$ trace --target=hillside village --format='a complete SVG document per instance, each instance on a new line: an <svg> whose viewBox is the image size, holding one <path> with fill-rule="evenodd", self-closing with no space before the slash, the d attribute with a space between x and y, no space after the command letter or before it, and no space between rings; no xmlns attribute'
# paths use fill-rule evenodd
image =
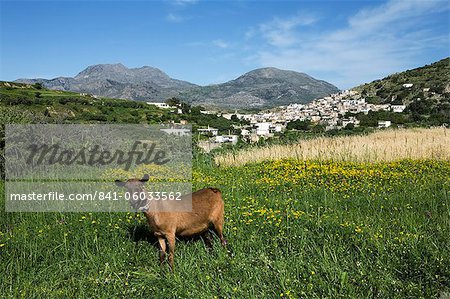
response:
<svg viewBox="0 0 450 299"><path fill-rule="evenodd" d="M276 124L281 124L296 120L304 121L309 120L314 123L318 123L326 125L327 130L344 128L347 124L352 123L357 126L358 122L354 117L344 118L347 113L358 113L362 112L366 114L370 111L377 111L381 110L397 112L403 112L406 107L405 105L395 105L387 104L377 105L367 103L365 99L360 96L358 92L351 90L346 90L341 92L317 99L307 104L291 104L287 106L281 106L277 109L265 112L254 114L236 114L237 118L242 118L248 120L253 124L257 124L263 122L270 122ZM225 114L225 118L231 117L231 115Z"/></svg>
<svg viewBox="0 0 450 299"><path fill-rule="evenodd" d="M300 104L296 103L285 106L281 106L268 110L255 113L239 113L236 109L235 113L225 113L214 110L201 110L201 114L210 114L230 120L240 120L242 125L233 125L236 133L221 134L219 129L209 126L197 128L194 134L206 136L199 144L204 148L211 149L226 143L236 144L240 140L250 143L269 138L282 134L288 129L291 122L306 122L315 126L321 126L324 131L337 130L360 127L360 121L356 115L366 115L370 112L378 112L383 111L395 114L405 112L407 105L394 100L381 103L371 103L357 90L344 90L315 100L306 104ZM181 109L176 106L171 106L166 103L156 103L148 102L148 104L164 109L171 109L175 113L181 113ZM394 124L388 119L381 119L377 121L377 128L387 128ZM400 86L406 93L414 87L414 83L405 83ZM424 87L421 92L434 96L437 94ZM174 129L173 133L179 132Z"/></svg>
<svg viewBox="0 0 450 299"><path fill-rule="evenodd" d="M200 111L205 114L216 114L227 119L237 118L238 119L248 121L249 125L238 126L235 128L240 129L240 138L245 141L253 142L257 141L261 138L266 138L273 137L275 133L283 133L286 129L288 123L292 121L309 121L315 124L320 124L324 126L326 131L334 129L338 130L346 127L351 124L355 127L359 127L359 121L355 116L345 117L350 113L362 113L366 114L370 111L390 111L398 113L403 112L407 106L403 105L383 104L369 104L357 91L351 90L346 90L321 98L315 100L307 104L291 104L287 106L282 106L268 111L251 114L236 113L219 113L216 111ZM219 130L211 127L203 128L197 130L199 134L207 135L211 137L211 141L217 143L225 143L227 142L236 143L238 139L238 135L219 135ZM391 121L379 121L378 128L384 128L391 126ZM159 107L170 108L161 104L155 104Z"/></svg>

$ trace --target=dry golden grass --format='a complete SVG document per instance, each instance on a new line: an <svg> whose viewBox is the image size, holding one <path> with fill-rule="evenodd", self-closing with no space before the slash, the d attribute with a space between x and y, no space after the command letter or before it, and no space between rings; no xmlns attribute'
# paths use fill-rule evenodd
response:
<svg viewBox="0 0 450 299"><path fill-rule="evenodd" d="M262 148L254 148L235 153L229 153L215 157L215 161L218 165L227 166L237 166L249 163L270 160L275 160L287 158L292 158L300 160L322 160L368 162L394 161L407 158L412 159L435 159L446 160L450 159L450 133L448 129L442 128L433 128L431 129L419 128L413 129L396 129L379 131L375 133L363 136L323 137L302 141L300 143L292 145L275 145Z"/></svg>

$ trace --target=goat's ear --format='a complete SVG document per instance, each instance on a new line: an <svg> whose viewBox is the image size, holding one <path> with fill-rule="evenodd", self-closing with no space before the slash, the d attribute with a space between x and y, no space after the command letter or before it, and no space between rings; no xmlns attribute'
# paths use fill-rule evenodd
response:
<svg viewBox="0 0 450 299"><path fill-rule="evenodd" d="M119 180L116 180L115 183L118 187L124 187L126 183L127 182L123 182Z"/></svg>
<svg viewBox="0 0 450 299"><path fill-rule="evenodd" d="M149 175L148 174L144 174L143 178L139 181L143 182L147 182L149 179Z"/></svg>

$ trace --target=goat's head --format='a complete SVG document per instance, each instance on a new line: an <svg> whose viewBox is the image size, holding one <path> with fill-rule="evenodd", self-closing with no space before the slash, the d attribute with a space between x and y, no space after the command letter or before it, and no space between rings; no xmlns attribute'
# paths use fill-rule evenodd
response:
<svg viewBox="0 0 450 299"><path fill-rule="evenodd" d="M145 208L147 204L147 197L145 192L144 185L149 179L149 175L145 174L142 179L138 179L134 178L126 181L115 180L115 184L120 187L124 187L126 190L126 194L125 198L129 201L132 207L137 210L141 210Z"/></svg>

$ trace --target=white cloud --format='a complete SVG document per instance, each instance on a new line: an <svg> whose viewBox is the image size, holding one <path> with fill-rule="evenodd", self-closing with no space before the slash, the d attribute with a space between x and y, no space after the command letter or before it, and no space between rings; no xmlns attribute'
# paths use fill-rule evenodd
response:
<svg viewBox="0 0 450 299"><path fill-rule="evenodd" d="M300 26L314 24L315 19L301 19L297 16L285 19L275 19L268 23L259 25L257 32L251 30L247 32L246 37L258 35L266 42L256 54L254 61L260 65L292 69L312 74L337 85L342 88L347 88L361 83L370 81L411 66L419 55L436 47L444 47L449 45L449 34L435 33L424 24L420 23L431 20L434 13L449 9L446 1L419 1L409 0L393 1L368 9L364 9L349 17L346 24L340 28L325 32L305 30Z"/></svg>
<svg viewBox="0 0 450 299"><path fill-rule="evenodd" d="M216 39L208 42L201 41L197 41L191 42L185 44L185 45L193 47L213 47L223 49L228 49L232 47L234 45L221 39Z"/></svg>
<svg viewBox="0 0 450 299"><path fill-rule="evenodd" d="M370 9L364 9L349 19L349 24L352 29L360 28L364 30L373 30L390 24L400 20L410 19L424 14L425 13L433 11L438 11L442 9L442 3L445 7L444 1L440 1L406 0L399 1L390 1L383 5Z"/></svg>
<svg viewBox="0 0 450 299"><path fill-rule="evenodd" d="M171 3L175 5L182 6L190 5L195 4L199 1L197 0L172 0Z"/></svg>
<svg viewBox="0 0 450 299"><path fill-rule="evenodd" d="M282 19L278 17L273 18L270 22L264 23L259 25L257 29L250 29L246 34L247 40L257 34L257 32L261 33L264 38L272 45L278 47L286 47L294 45L298 42L297 38L295 34L295 29L302 26L308 26L313 24L317 22L317 18L310 15L306 15L298 14L294 16L286 19Z"/></svg>
<svg viewBox="0 0 450 299"><path fill-rule="evenodd" d="M257 32L254 28L250 28L246 33L245 31L245 38L248 40L254 37L257 33Z"/></svg>
<svg viewBox="0 0 450 299"><path fill-rule="evenodd" d="M173 14L174 13L170 13L166 16L166 20L170 22L176 23L180 23L186 20L186 18L179 15Z"/></svg>
<svg viewBox="0 0 450 299"><path fill-rule="evenodd" d="M230 47L230 44L220 39L217 39L212 41L212 45L213 45L220 48L225 49Z"/></svg>

